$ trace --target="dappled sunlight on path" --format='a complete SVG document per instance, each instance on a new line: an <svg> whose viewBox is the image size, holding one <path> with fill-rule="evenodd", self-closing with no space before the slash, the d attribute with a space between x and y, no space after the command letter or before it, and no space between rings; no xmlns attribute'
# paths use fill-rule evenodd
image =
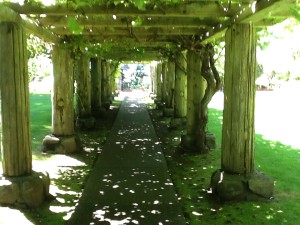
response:
<svg viewBox="0 0 300 225"><path fill-rule="evenodd" d="M123 102L109 137L95 165L87 183L85 189L73 215L68 224L98 224L102 222L109 224L173 224L180 225L185 223L181 208L178 203L174 187L169 175L165 159L158 140L147 111L146 106L143 102L148 101L148 93L140 91L128 93Z"/></svg>

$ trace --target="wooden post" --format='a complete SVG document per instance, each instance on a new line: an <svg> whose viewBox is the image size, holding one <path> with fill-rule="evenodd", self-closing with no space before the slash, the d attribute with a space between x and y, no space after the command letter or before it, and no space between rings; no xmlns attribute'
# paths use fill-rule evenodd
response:
<svg viewBox="0 0 300 225"><path fill-rule="evenodd" d="M165 107L166 102L167 92L167 81L168 83L167 76L167 72L166 74L167 68L167 62L165 61L163 61L161 65L162 65L161 68L161 91L162 89L161 96L161 101Z"/></svg>
<svg viewBox="0 0 300 225"><path fill-rule="evenodd" d="M157 79L156 77L157 90L157 94L156 98L158 102L161 102L162 98L162 63L158 63L156 69L156 73Z"/></svg>
<svg viewBox="0 0 300 225"><path fill-rule="evenodd" d="M107 64L106 60L102 60L101 65L102 76L101 89L101 94L102 92L101 98L102 104L105 104L107 101L108 95L107 97L108 89L107 91L108 87L108 79L107 68L108 64Z"/></svg>
<svg viewBox="0 0 300 225"><path fill-rule="evenodd" d="M52 134L58 137L63 136L74 135L74 89L73 66L73 61L71 57L71 51L68 49L58 45L54 45L52 53L53 67L54 82L53 86L52 107Z"/></svg>
<svg viewBox="0 0 300 225"><path fill-rule="evenodd" d="M187 110L187 79L186 68L187 66L186 51L181 51L183 52L178 52L175 57L175 79L174 100L174 117L177 118L182 118L186 116Z"/></svg>
<svg viewBox="0 0 300 225"><path fill-rule="evenodd" d="M75 133L74 119L75 115L74 110L74 61L71 56L71 50L64 46L54 45L52 53L53 71L54 79L52 99L52 134L45 137L43 141L44 148L43 151L54 151L55 153L64 154L73 153L80 150L80 146L78 137Z"/></svg>
<svg viewBox="0 0 300 225"><path fill-rule="evenodd" d="M255 200L265 198L270 199L273 195L274 187L274 183L273 179L258 171L254 170L254 114L255 92L256 45L255 30L253 24L235 24L227 30L225 38L225 71L224 94L223 128L222 135L222 163L221 170L216 171L212 176L211 183L213 193L218 195L223 200Z"/></svg>
<svg viewBox="0 0 300 225"><path fill-rule="evenodd" d="M200 152L202 149L198 149L197 142L198 134L199 118L200 109L201 105L201 101L204 95L205 89L205 81L201 74L202 63L201 58L201 52L197 52L193 50L188 50L187 57L187 134L185 138L182 138L182 143L188 152L189 151Z"/></svg>
<svg viewBox="0 0 300 225"><path fill-rule="evenodd" d="M3 162L2 160L3 174L6 176L19 176L31 174L32 170L32 155L30 131L29 96L28 79L26 39L23 29L17 24L9 22L0 22L0 86L1 95L2 123L2 142Z"/></svg>
<svg viewBox="0 0 300 225"><path fill-rule="evenodd" d="M100 113L101 109L102 102L101 99L101 77L102 73L101 68L101 59L97 58L92 58L91 61L91 83L92 87L91 100L91 104L92 110L94 115L98 115Z"/></svg>
<svg viewBox="0 0 300 225"><path fill-rule="evenodd" d="M115 69L113 63L109 62L106 63L108 63L107 68L108 87L107 90L108 102L111 104L113 100L113 92L115 91L114 87L115 83L114 70Z"/></svg>
<svg viewBox="0 0 300 225"><path fill-rule="evenodd" d="M166 107L169 108L173 108L174 106L174 94L175 76L175 64L170 58L167 63L166 80L166 90L167 88L166 97Z"/></svg>
<svg viewBox="0 0 300 225"><path fill-rule="evenodd" d="M151 78L151 91L155 96L157 93L157 79L156 70L156 66L157 65L151 64L150 68Z"/></svg>
<svg viewBox="0 0 300 225"><path fill-rule="evenodd" d="M76 77L77 83L77 116L80 118L89 118L91 115L91 76L89 67L90 63L90 61L87 55L83 53L82 53L79 58L77 62L78 64L78 73Z"/></svg>
<svg viewBox="0 0 300 225"><path fill-rule="evenodd" d="M245 174L253 172L254 166L254 111L255 89L256 46L255 30L252 25L243 24L235 25L226 32L226 46L224 96L223 134L222 147L222 169L228 172L234 173Z"/></svg>

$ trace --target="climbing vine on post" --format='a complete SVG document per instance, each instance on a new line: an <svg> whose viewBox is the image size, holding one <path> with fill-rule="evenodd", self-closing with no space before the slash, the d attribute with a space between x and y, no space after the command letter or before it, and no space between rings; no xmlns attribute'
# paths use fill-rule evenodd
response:
<svg viewBox="0 0 300 225"><path fill-rule="evenodd" d="M219 74L215 66L214 53L214 49L212 45L208 43L205 47L204 52L202 56L203 57L202 62L201 75L206 81L207 85L205 91L205 93L201 101L201 103L199 115L199 126L197 130L198 130L198 147L204 151L204 152L208 152L209 148L206 144L206 128L208 121L208 105L215 93L219 90L220 90L222 84L221 81Z"/></svg>

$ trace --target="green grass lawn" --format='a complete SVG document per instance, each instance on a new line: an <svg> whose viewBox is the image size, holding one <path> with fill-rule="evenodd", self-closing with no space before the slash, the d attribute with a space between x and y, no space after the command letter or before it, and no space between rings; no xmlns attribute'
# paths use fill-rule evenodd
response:
<svg viewBox="0 0 300 225"><path fill-rule="evenodd" d="M32 148L34 153L38 153L39 149L40 149L43 138L48 134L51 134L52 113L51 100L51 95L49 94L30 94L30 126L32 141Z"/></svg>
<svg viewBox="0 0 300 225"><path fill-rule="evenodd" d="M213 172L221 167L221 158L222 111L217 107L209 109L209 120L208 129L216 135L218 148L206 155L184 154L179 154L175 151L179 143L180 131L167 131L161 139L168 163L179 197L180 202L182 203L185 215L190 225L201 225L238 224L242 225L281 224L300 224L300 179L298 175L300 170L300 149L282 143L276 140L270 140L266 139L267 133L255 135L255 164L257 169L272 177L275 181L275 194L273 199L268 202L232 202L222 203L212 196L209 190L210 184L210 178ZM261 108L258 112L263 112L267 114L259 116L270 117L266 103L265 108ZM160 120L157 125L161 131L165 123L165 120ZM277 135L280 131L282 136L285 134L285 130L278 130ZM261 117L260 123L264 122ZM297 123L295 117L293 122ZM293 118L288 118L289 122ZM276 123L275 119L272 123Z"/></svg>

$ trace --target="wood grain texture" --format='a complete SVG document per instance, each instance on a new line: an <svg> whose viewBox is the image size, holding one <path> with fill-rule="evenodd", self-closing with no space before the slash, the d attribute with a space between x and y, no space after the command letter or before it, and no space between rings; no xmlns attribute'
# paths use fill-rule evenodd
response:
<svg viewBox="0 0 300 225"><path fill-rule="evenodd" d="M173 61L169 60L168 60L167 64L166 75L166 107L169 108L173 108L174 104L174 94L175 76L175 64Z"/></svg>
<svg viewBox="0 0 300 225"><path fill-rule="evenodd" d="M96 112L100 110L102 102L101 101L101 84L102 76L101 78L102 73L101 68L102 70L101 63L101 59L97 58L92 58L91 61L91 90L92 88L91 95L91 103L92 111Z"/></svg>
<svg viewBox="0 0 300 225"><path fill-rule="evenodd" d="M187 55L187 135L193 137L196 141L198 132L197 131L199 121L199 114L201 105L201 101L205 91L205 81L201 75L202 62L201 59L201 52L196 52L192 50L188 50Z"/></svg>
<svg viewBox="0 0 300 225"><path fill-rule="evenodd" d="M187 71L186 73L187 64L186 51L184 51L176 53L175 60L175 80L174 101L174 117L177 118L182 118L186 116L187 112Z"/></svg>
<svg viewBox="0 0 300 225"><path fill-rule="evenodd" d="M162 97L162 63L158 63L156 68L156 72L157 80L156 78L157 86L157 99L160 99L161 101Z"/></svg>
<svg viewBox="0 0 300 225"><path fill-rule="evenodd" d="M78 65L77 76L76 74L77 88L77 94L76 92L77 102L76 106L77 112L77 116L80 118L87 118L91 116L91 76L89 66L90 61L89 57L85 54L81 54L81 55L77 61Z"/></svg>
<svg viewBox="0 0 300 225"><path fill-rule="evenodd" d="M30 174L32 170L32 154L30 132L29 94L28 81L28 77L26 49L26 38L23 30L18 24L7 22L0 22L0 47L1 51L0 56L0 81L2 117L2 128L3 174L6 176L20 176Z"/></svg>
<svg viewBox="0 0 300 225"><path fill-rule="evenodd" d="M238 24L231 27L226 33L225 66L224 99L224 103L222 152L222 169L228 172L244 174L251 173L254 168L254 110L255 88L256 47L256 43L255 30L252 24Z"/></svg>
<svg viewBox="0 0 300 225"><path fill-rule="evenodd" d="M58 45L54 45L52 54L53 64L53 68L54 80L52 102L52 133L56 136L65 136L74 134L74 88L73 65L73 61L71 57L71 52L69 49L62 47Z"/></svg>

